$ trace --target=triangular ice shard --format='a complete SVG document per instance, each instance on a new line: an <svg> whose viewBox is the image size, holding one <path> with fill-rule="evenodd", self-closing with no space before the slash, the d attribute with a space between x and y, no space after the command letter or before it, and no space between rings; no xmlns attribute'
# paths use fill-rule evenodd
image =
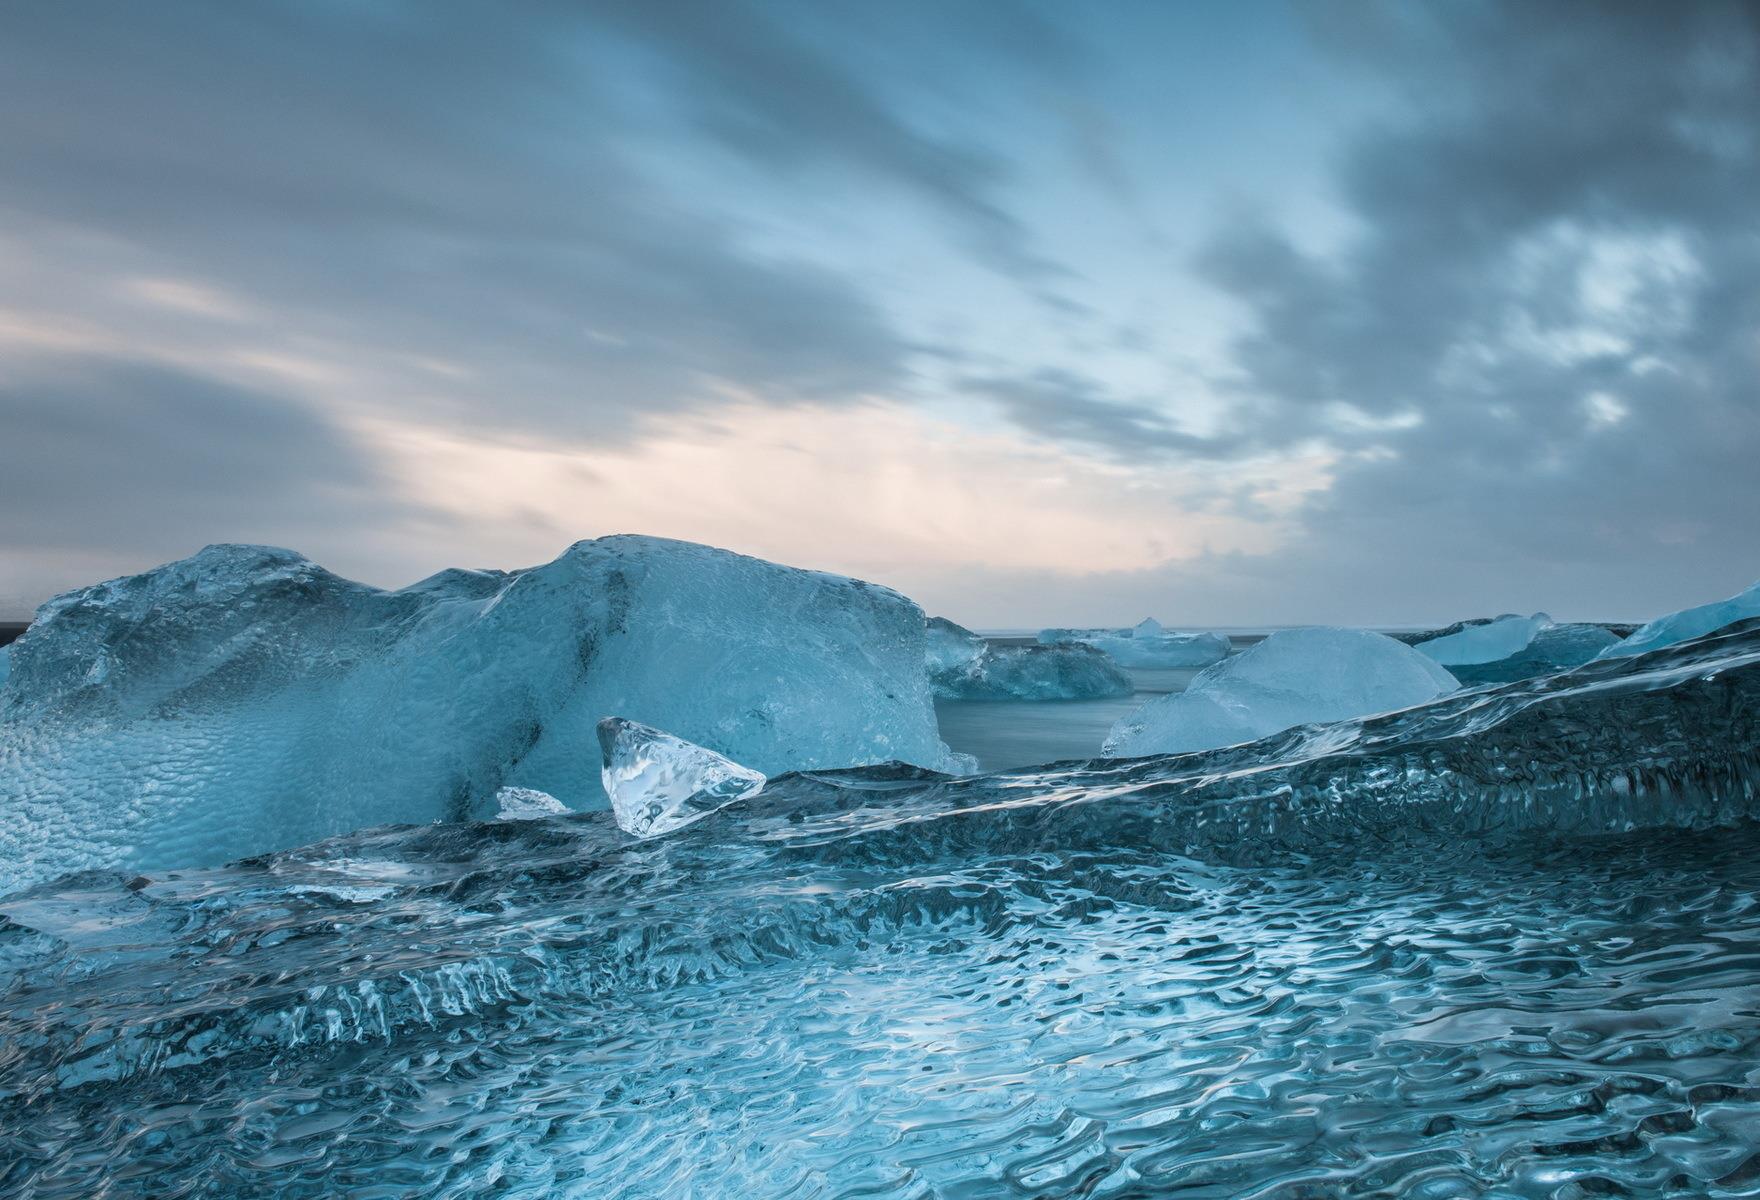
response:
<svg viewBox="0 0 1760 1200"><path fill-rule="evenodd" d="M620 829L639 838L651 838L679 829L734 801L754 795L764 787L766 777L715 752L662 731L619 717L601 719L598 730L603 756L602 781Z"/></svg>
<svg viewBox="0 0 1760 1200"><path fill-rule="evenodd" d="M534 789L504 785L497 793L498 813L494 819L501 821L518 821L540 819L551 816L568 814L571 810L559 800L545 792Z"/></svg>

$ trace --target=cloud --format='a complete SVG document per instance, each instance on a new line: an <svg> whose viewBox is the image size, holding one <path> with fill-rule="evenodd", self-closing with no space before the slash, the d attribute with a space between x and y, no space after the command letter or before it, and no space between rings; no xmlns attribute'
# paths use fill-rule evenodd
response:
<svg viewBox="0 0 1760 1200"><path fill-rule="evenodd" d="M5 429L4 469L0 469L0 507L10 515L0 535L0 607L22 611L69 581L62 571L101 562L108 568L71 578L86 580L183 556L211 539L280 542L304 539L313 528L352 529L356 546L349 561L371 558L378 539L416 511L386 492L387 479L348 433L288 396L243 389L209 378L138 361L43 356L0 384L0 429Z"/></svg>
<svg viewBox="0 0 1760 1200"><path fill-rule="evenodd" d="M1162 407L1142 402L1113 398L1101 382L1073 371L1049 368L1023 375L967 378L963 385L967 392L994 400L1015 425L1059 445L1094 448L1124 461L1153 462L1181 456L1220 457L1240 452L1244 439L1234 435L1200 436L1183 431Z"/></svg>
<svg viewBox="0 0 1760 1200"><path fill-rule="evenodd" d="M216 291L236 295L256 321L220 332L192 322L178 332L187 341L229 345L253 332L321 345L339 367L390 374L410 358L470 363L470 373L401 388L398 396L332 395L332 402L416 406L464 422L621 438L646 414L712 404L729 385L780 403L837 402L899 383L907 348L880 310L850 279L744 245L738 229L648 179L623 146L631 120L575 55L605 35L568 10L533 8L515 22L489 8L382 5L370 11L314 5L187 5L173 11L74 4L18 13L0 47L0 207L10 236L66 263L178 280L179 292L136 288L141 302L198 307ZM84 309L76 288L89 277L68 271L34 303Z"/></svg>
<svg viewBox="0 0 1760 1200"><path fill-rule="evenodd" d="M1270 437L1320 437L1359 454L1307 513L1312 578L1336 579L1333 562L1361 573L1398 561L1476 597L1515 580L1547 575L1564 591L1551 603L1583 610L1602 586L1611 609L1661 592L1684 601L1724 592L1760 572L1755 463L1760 457L1760 133L1752 108L1760 90L1760 11L1747 4L1611 5L1587 14L1559 6L1510 4L1387 9L1381 22L1333 38L1362 65L1379 72L1409 105L1405 119L1361 135L1341 166L1340 181L1359 234L1335 255L1306 254L1273 229L1240 225L1221 232L1199 259L1204 276L1245 306L1251 327L1236 343L1230 388ZM1664 569L1670 587L1619 578Z"/></svg>

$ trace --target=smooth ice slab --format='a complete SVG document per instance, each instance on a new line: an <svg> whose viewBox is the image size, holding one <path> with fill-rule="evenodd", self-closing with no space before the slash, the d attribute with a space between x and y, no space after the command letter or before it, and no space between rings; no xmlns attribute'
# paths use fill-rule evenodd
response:
<svg viewBox="0 0 1760 1200"><path fill-rule="evenodd" d="M1203 750L1249 742L1296 725L1343 720L1422 704L1456 689L1458 681L1439 665L1390 637L1363 630L1319 627L1276 632L1256 645L1199 673L1185 692L1158 697L1117 722L1103 746L1106 756L1129 757Z"/></svg>
<svg viewBox="0 0 1760 1200"><path fill-rule="evenodd" d="M1639 628L1621 643L1608 647L1601 652L1601 657L1618 657L1638 654L1705 635L1741 620L1760 615L1760 581L1746 590L1726 600L1687 609L1660 617Z"/></svg>
<svg viewBox="0 0 1760 1200"><path fill-rule="evenodd" d="M731 803L757 794L766 784L766 776L703 747L645 725L613 716L598 723L598 735L603 757L602 780L618 826L639 839L660 836L698 820Z"/></svg>
<svg viewBox="0 0 1760 1200"><path fill-rule="evenodd" d="M570 809L548 793L529 788L513 787L503 787L497 792L496 799L498 809L495 819L502 821L534 820L569 813Z"/></svg>
<svg viewBox="0 0 1760 1200"><path fill-rule="evenodd" d="M596 723L612 713L655 725L768 773L900 761L937 769L958 765L939 739L925 665L924 614L906 598L882 587L672 540L617 536L578 544L547 565L514 572L450 570L396 592L347 581L285 549L221 545L147 573L86 588L51 601L11 650L12 678L0 693L0 894L76 868L136 869L206 865L384 823L494 817L500 787L536 788L575 808L603 808Z"/></svg>
<svg viewBox="0 0 1760 1200"><path fill-rule="evenodd" d="M1104 654L1085 644L998 646L944 618L931 618L927 626L930 683L937 698L973 700L1063 700L1129 696L1134 686L1129 674Z"/></svg>
<svg viewBox="0 0 1760 1200"><path fill-rule="evenodd" d="M1414 648L1434 661L1446 667L1494 662L1517 654L1526 649L1541 629L1552 622L1544 613L1528 616L1504 615L1486 623L1469 625L1452 634L1416 643Z"/></svg>

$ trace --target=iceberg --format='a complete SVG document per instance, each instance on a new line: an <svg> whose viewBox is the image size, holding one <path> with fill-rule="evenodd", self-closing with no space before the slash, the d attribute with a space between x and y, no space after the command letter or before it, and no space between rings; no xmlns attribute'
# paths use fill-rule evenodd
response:
<svg viewBox="0 0 1760 1200"><path fill-rule="evenodd" d="M1535 614L1528 617L1505 615L1484 623L1466 625L1457 632L1413 643L1416 650L1445 667L1488 663L1508 658L1526 649L1540 630L1552 622L1546 614Z"/></svg>
<svg viewBox="0 0 1760 1200"><path fill-rule="evenodd" d="M620 536L578 543L548 565L513 572L451 570L395 592L347 581L287 550L222 544L146 573L85 588L51 600L11 649L12 678L0 694L0 893L75 869L201 866L384 823L494 816L496 792L508 786L543 790L574 809L605 807L595 725L611 713L658 726L767 773L900 760L933 769L960 765L940 741L927 681L922 610L887 588L666 539Z"/></svg>
<svg viewBox="0 0 1760 1200"><path fill-rule="evenodd" d="M618 827L637 838L657 837L688 825L736 801L752 797L765 787L766 777L715 752L640 723L610 716L599 723L598 734L603 756L602 780Z"/></svg>
<svg viewBox="0 0 1760 1200"><path fill-rule="evenodd" d="M931 685L937 698L968 700L1062 700L1129 696L1135 687L1129 675L1103 653L1085 644L998 646L944 618L931 618L927 626L928 649L927 660Z"/></svg>
<svg viewBox="0 0 1760 1200"><path fill-rule="evenodd" d="M503 787L496 793L497 813L495 819L502 821L517 821L541 819L552 816L566 814L572 811L566 805L547 793L533 789L518 787Z"/></svg>
<svg viewBox="0 0 1760 1200"><path fill-rule="evenodd" d="M1493 619L1459 623L1435 634L1421 634L1402 639L1421 653L1444 666L1463 684L1508 682L1566 670L1591 660L1621 640L1605 626L1579 623L1555 623L1544 612L1527 617L1507 615Z"/></svg>
<svg viewBox="0 0 1760 1200"><path fill-rule="evenodd" d="M1601 652L1601 657L1620 657L1638 654L1705 635L1740 621L1760 615L1760 581L1727 600L1687 609L1660 617L1640 627L1622 642L1608 647Z"/></svg>
<svg viewBox="0 0 1760 1200"><path fill-rule="evenodd" d="M1591 661L1610 647L1617 645L1621 639L1605 626L1585 623L1559 623L1542 627L1524 649L1506 658L1480 664L1463 664L1450 667L1450 672L1464 685L1510 682L1564 671Z"/></svg>
<svg viewBox="0 0 1760 1200"><path fill-rule="evenodd" d="M1201 672L1184 692L1157 697L1115 723L1102 749L1108 757L1129 757L1197 751L1251 742L1296 725L1339 721L1423 704L1457 689L1457 680L1436 663L1392 638L1365 630L1313 627L1275 632L1256 645Z"/></svg>
<svg viewBox="0 0 1760 1200"><path fill-rule="evenodd" d="M1049 645L1084 644L1099 650L1126 668L1161 669L1203 667L1222 660L1231 652L1232 646L1227 636L1211 632L1193 634L1169 632L1153 618L1147 618L1134 627L1127 629L1094 629L1048 628L1038 634L1039 643Z"/></svg>

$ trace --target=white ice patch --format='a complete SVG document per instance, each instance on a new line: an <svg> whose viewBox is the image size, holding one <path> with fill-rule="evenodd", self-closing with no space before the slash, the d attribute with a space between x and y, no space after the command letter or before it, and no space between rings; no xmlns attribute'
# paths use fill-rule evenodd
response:
<svg viewBox="0 0 1760 1200"><path fill-rule="evenodd" d="M501 821L518 821L531 820L566 814L571 811L566 805L547 793L533 789L518 787L503 787L497 793L496 798L498 809L495 819Z"/></svg>

